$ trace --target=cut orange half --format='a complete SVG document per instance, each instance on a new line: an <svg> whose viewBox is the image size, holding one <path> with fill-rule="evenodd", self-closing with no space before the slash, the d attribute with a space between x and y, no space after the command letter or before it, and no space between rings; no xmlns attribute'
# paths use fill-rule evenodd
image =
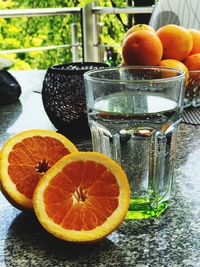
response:
<svg viewBox="0 0 200 267"><path fill-rule="evenodd" d="M95 152L79 152L65 156L50 169L45 174L38 184L34 193L33 202L34 209L37 217L42 226L49 232L55 236L61 239L72 242L83 243L95 242L105 237L117 228L123 220L128 210L130 197L130 190L128 180L122 168L114 161L105 155Z"/></svg>
<svg viewBox="0 0 200 267"><path fill-rule="evenodd" d="M6 142L1 150L0 171L1 183L2 191L5 196L12 204L21 209L26 208L32 208L32 199L33 193L37 184L46 171L56 163L61 158L69 153L78 151L75 145L62 135L50 130L30 130L17 134Z"/></svg>

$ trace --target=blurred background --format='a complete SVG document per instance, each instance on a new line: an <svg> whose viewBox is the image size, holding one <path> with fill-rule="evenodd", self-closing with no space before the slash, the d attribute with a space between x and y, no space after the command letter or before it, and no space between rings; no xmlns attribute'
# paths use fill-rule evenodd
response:
<svg viewBox="0 0 200 267"><path fill-rule="evenodd" d="M156 0L123 0L103 0L94 2L86 0L82 1L72 0L53 0L49 1L43 0L5 0L0 2L0 58L9 59L12 63L11 69L45 69L52 65L70 62L95 61L104 62L112 66L120 65L121 61L121 46L124 34L133 24L144 23L148 24Z"/></svg>
<svg viewBox="0 0 200 267"><path fill-rule="evenodd" d="M121 63L121 45L124 34L133 24L142 23L148 23L155 1L153 0L137 0L133 1L109 0L103 0L94 2L86 0L81 1L73 0L53 0L49 1L43 0L8 0L4 1L0 1L0 58L4 58L9 59L12 63L11 69L45 69L52 65L70 62L95 61L99 61L109 63L112 67ZM92 49L89 47L92 42Z"/></svg>

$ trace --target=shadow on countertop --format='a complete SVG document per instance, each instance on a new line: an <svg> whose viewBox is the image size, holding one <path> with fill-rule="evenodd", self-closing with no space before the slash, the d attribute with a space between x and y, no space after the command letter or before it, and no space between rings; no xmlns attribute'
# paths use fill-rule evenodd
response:
<svg viewBox="0 0 200 267"><path fill-rule="evenodd" d="M111 240L105 239L97 243L88 245L74 244L63 241L56 238L51 235L45 230L41 226L33 214L20 213L9 227L4 247L4 257L6 266L12 267L17 266L23 267L28 266L77 266L98 266L99 262L105 261L105 267L110 262L111 250L113 251L117 250L117 254L119 258L119 263L122 256L119 249Z"/></svg>
<svg viewBox="0 0 200 267"><path fill-rule="evenodd" d="M182 266L182 262L196 262L200 259L198 255L199 247L199 238L197 234L197 227L191 229L191 225L195 223L195 217L188 219L187 213L189 212L186 206L174 203L167 211L164 215L154 220L125 220L120 227L105 239L97 243L88 245L73 244L61 240L54 237L41 227L34 214L20 213L11 224L7 233L3 249L4 253L4 259L6 267L29 267L41 266L50 267L106 267L118 267L140 266L178 266ZM183 199L180 199L181 204Z"/></svg>

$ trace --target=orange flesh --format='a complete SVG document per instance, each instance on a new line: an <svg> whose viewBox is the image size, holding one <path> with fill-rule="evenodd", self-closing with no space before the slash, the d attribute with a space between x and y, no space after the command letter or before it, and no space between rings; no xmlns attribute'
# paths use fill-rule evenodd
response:
<svg viewBox="0 0 200 267"><path fill-rule="evenodd" d="M45 189L44 196L44 201L46 208L47 215L57 224L61 224L63 228L67 229L80 231L81 230L91 230L104 223L107 219L114 211L118 206L119 188L116 179L112 173L101 164L90 161L77 161L69 164L51 180L48 187Z"/></svg>
<svg viewBox="0 0 200 267"><path fill-rule="evenodd" d="M16 186L18 191L23 194L28 198L32 199L33 193L36 186L39 181L46 171L62 157L65 155L69 154L68 149L58 140L52 137L48 137L34 136L33 138L29 137L22 140L21 142L14 145L12 150L8 158L9 165L8 169L8 173L12 181Z"/></svg>

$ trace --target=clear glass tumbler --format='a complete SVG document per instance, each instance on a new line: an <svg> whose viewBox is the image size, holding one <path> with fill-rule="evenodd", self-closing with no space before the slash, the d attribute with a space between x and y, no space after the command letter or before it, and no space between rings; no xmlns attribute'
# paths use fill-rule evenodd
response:
<svg viewBox="0 0 200 267"><path fill-rule="evenodd" d="M170 196L172 183L178 126L181 119L181 114L183 109L184 95L184 85L185 75L181 70L162 67L147 67L133 66L131 67L122 67L108 68L86 72L84 77L89 126L91 131L93 150L108 155L121 165L128 177L131 189L131 193L130 206L126 218L131 219L141 219L155 217L159 216L166 208L170 202Z"/></svg>

